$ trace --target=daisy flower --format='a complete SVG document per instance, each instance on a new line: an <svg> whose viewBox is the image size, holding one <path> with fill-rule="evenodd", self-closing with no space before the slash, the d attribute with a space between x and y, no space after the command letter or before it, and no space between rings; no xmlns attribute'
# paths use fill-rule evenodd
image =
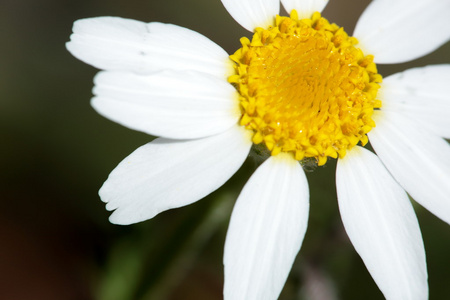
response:
<svg viewBox="0 0 450 300"><path fill-rule="evenodd" d="M127 127L160 137L136 150L113 170L99 193L108 210L114 210L110 218L112 223L129 224L149 219L162 211L190 204L204 197L224 184L243 164L253 144L262 144L271 155L254 173L245 185L234 207L226 239L224 256L225 276L224 299L277 299L304 238L307 226L309 205L309 190L302 164L313 159L321 167L331 158L337 159L336 184L340 212L346 233L386 299L428 299L428 290L425 254L419 225L408 195L445 222L450 223L450 146L443 138L450 138L450 65L438 65L412 69L384 78L377 72L377 64L401 63L412 60L432 52L450 39L450 0L376 0L369 5L360 18L352 36L320 15L328 0L281 0L282 4L291 16L279 16L280 2L276 0L221 0L225 7L237 22L253 33L252 39L241 38L242 47L230 56L220 47L199 33L172 24L148 23L114 17L91 18L76 21L67 48L75 57L102 70L96 77L92 105L100 114ZM369 141L377 155L362 147Z"/></svg>

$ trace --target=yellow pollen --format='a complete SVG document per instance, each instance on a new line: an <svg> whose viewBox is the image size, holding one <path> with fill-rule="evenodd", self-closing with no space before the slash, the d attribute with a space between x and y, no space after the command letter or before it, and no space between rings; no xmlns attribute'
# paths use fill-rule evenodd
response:
<svg viewBox="0 0 450 300"><path fill-rule="evenodd" d="M255 144L264 143L273 156L283 152L292 153L296 159L315 158L319 166L325 164L328 157L344 157L347 151L359 143L364 145L368 142L367 133L376 125L371 117L374 109L381 107L381 101L376 99L377 94L382 77L377 72L377 68L371 55L365 56L361 50L355 46L358 42L356 38L350 36L341 28L335 24L331 24L317 12L309 19L299 19L295 9L289 17L276 16L275 26L267 29L257 28L251 41L247 38L241 38L242 47L229 57L235 62L235 73L227 78L238 90L242 115L240 124L253 132L253 140Z"/></svg>

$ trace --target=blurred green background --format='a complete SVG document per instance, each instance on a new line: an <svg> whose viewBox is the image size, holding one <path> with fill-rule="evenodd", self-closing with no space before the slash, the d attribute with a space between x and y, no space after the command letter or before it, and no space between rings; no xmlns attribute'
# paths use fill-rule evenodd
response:
<svg viewBox="0 0 450 300"><path fill-rule="evenodd" d="M104 206L96 193L114 166L137 147L154 138L125 128L97 115L89 105L93 77L97 70L75 59L65 50L65 42L69 40L73 21L82 18L107 15L126 17L148 22L157 21L177 24L201 32L232 54L239 46L239 37L249 34L231 18L218 0L126 0L0 0L0 135L1 141L0 170L0 299L33 300L90 300L161 299L180 300L222 299L223 272L222 259L226 229L232 207L243 185L260 162L251 156L240 171L222 188L195 204L163 213L149 221L125 227L110 224ZM334 181L335 161L307 173L311 192L311 208L309 226L303 246L280 299L330 300L337 299L384 299L349 242L343 229L337 207ZM429 274L430 299L450 299L450 227L420 207L416 206L426 248ZM352 32L358 16L368 4L369 0L332 0L324 12L325 17ZM407 64L379 67L380 72L385 76L411 67L450 62L450 44L448 43L432 54Z"/></svg>

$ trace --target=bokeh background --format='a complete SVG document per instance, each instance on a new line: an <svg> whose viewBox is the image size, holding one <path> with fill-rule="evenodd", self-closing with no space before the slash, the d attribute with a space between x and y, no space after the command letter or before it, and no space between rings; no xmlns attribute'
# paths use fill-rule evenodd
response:
<svg viewBox="0 0 450 300"><path fill-rule="evenodd" d="M224 186L204 199L192 205L163 213L151 220L130 226L118 226L108 223L108 214L96 193L114 166L137 147L150 141L153 137L122 127L96 114L90 106L92 80L97 70L75 59L65 50L65 42L69 40L73 21L81 18L111 15L146 21L157 21L177 24L201 32L232 54L239 46L239 37L249 34L230 17L219 0L0 0L0 163L0 299L10 300L92 300L129 300L160 299L181 300L222 299L223 273L222 259L225 236L231 210L241 188L260 162L256 157L249 157L243 168ZM280 299L330 300L337 299L384 299L348 240L342 225L337 207L334 181L335 161L307 172L311 193L311 210L308 231L302 248ZM416 206L426 248L431 300L450 299L450 227L420 207ZM324 13L325 17L352 32L358 16L368 4L369 0L331 0ZM450 44L448 43L434 53L409 63L392 66L379 66L380 72L385 76L411 67L450 62Z"/></svg>

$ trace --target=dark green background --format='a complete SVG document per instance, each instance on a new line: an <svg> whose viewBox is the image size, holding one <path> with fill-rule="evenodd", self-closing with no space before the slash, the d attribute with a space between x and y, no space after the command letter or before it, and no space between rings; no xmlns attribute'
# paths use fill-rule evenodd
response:
<svg viewBox="0 0 450 300"><path fill-rule="evenodd" d="M110 15L149 21L167 22L187 27L205 35L232 53L239 47L239 37L249 34L231 18L218 0L168 0L162 1L88 0L1 0L0 5L0 222L0 299L29 300L99 299L104 300L149 299L221 299L223 280L222 254L229 215L239 191L258 164L258 160L250 157L244 166L224 187L196 204L164 213L149 221L125 227L109 224L108 214L96 193L109 173L126 155L153 138L120 126L96 114L89 104L93 77L97 70L77 60L66 51L64 44L69 38L73 21L80 18ZM349 242L343 229L337 207L334 181L335 161L307 173L311 192L311 211L308 231L302 248L280 299L330 300L335 299L384 299ZM450 294L450 227L420 207L416 206L423 234L427 255L431 300L448 299ZM325 17L352 32L356 20L369 1L361 0L332 0L324 12ZM450 44L448 43L432 54L407 64L379 67L381 74L386 75L415 66L450 62Z"/></svg>

